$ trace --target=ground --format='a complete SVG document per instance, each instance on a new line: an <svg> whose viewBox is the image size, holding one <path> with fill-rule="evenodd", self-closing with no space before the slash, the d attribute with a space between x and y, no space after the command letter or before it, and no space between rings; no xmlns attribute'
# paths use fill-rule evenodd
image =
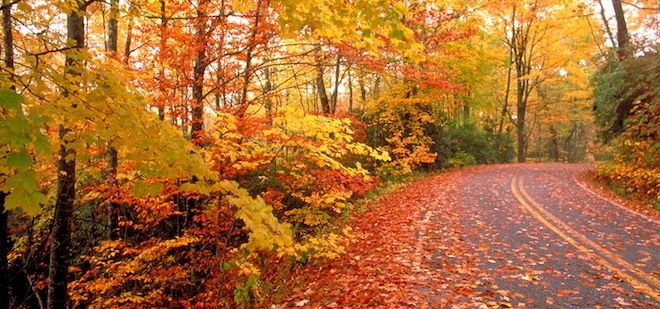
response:
<svg viewBox="0 0 660 309"><path fill-rule="evenodd" d="M510 165L482 166L442 173L415 181L378 199L371 208L354 219L351 224L358 239L342 257L330 263L308 266L291 280L308 283L295 289L287 302L272 307L338 307L488 308L509 307L608 308L628 306L650 308L660 306L660 240L656 231L660 223L656 214L641 213L599 196L576 177L592 167L588 165L558 164L514 164Z"/></svg>

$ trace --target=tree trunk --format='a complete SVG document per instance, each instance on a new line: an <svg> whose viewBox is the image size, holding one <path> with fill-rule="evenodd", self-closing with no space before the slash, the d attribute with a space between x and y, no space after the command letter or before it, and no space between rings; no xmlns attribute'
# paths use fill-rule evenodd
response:
<svg viewBox="0 0 660 309"><path fill-rule="evenodd" d="M349 104L348 108L349 112L352 112L353 110L353 84L352 79L351 72L349 69L348 76L348 82L349 100Z"/></svg>
<svg viewBox="0 0 660 309"><path fill-rule="evenodd" d="M239 116L243 116L244 113L247 109L247 97L250 80L252 73L252 62L253 54L255 47L257 35L259 31L259 24L260 22L262 1L258 0L255 15L255 21L252 30L251 38L248 44L246 54L246 64L243 81L243 86L239 110Z"/></svg>
<svg viewBox="0 0 660 309"><path fill-rule="evenodd" d="M216 69L215 76L216 74L215 107L219 111L222 107L227 108L227 99L226 90L227 88L225 84L223 59L224 51L225 39L227 30L226 29L225 13L226 7L225 0L222 0L220 6L220 11L219 13L220 17L219 25L221 25L220 36L218 46L218 55L216 62Z"/></svg>
<svg viewBox="0 0 660 309"><path fill-rule="evenodd" d="M380 93L380 87L381 79L380 75L376 75L376 77L374 83L373 94L373 98L378 98Z"/></svg>
<svg viewBox="0 0 660 309"><path fill-rule="evenodd" d="M525 122L526 110L526 103L524 99L524 84L519 81L517 88L517 117L516 121L517 133L517 138L518 146L517 159L519 163L524 163L526 160L526 147L527 149L526 140Z"/></svg>
<svg viewBox="0 0 660 309"><path fill-rule="evenodd" d="M130 1L129 6L129 20L126 35L126 39L124 49L124 55L123 62L127 67L129 63L129 59L131 52L131 48L132 40L133 36L132 29L134 25L134 20L132 15L135 9L133 1Z"/></svg>
<svg viewBox="0 0 660 309"><path fill-rule="evenodd" d="M114 57L118 50L118 16L119 12L118 1L120 0L110 0L110 14L108 24L108 37L107 48L109 53Z"/></svg>
<svg viewBox="0 0 660 309"><path fill-rule="evenodd" d="M507 73L507 81L506 85L504 101L498 126L498 135L502 133L504 126L504 121L507 115L508 109L511 82L512 66L513 56L510 48L509 53Z"/></svg>
<svg viewBox="0 0 660 309"><path fill-rule="evenodd" d="M550 126L551 140L551 155L552 159L556 162L560 162L559 147L557 132L553 126Z"/></svg>
<svg viewBox="0 0 660 309"><path fill-rule="evenodd" d="M469 122L470 118L470 108L469 101L466 99L464 99L463 106L463 122L464 124ZM469 97L469 92L468 95Z"/></svg>
<svg viewBox="0 0 660 309"><path fill-rule="evenodd" d="M110 0L110 17L108 23L108 52L112 58L117 58L118 46L118 28L119 0ZM110 142L108 145L108 168L106 174L108 184L113 188L117 189L117 178L116 180L118 165L118 153L116 148ZM118 209L119 205L115 202L109 202L107 210L108 219L107 222L107 238L113 240L118 238Z"/></svg>
<svg viewBox="0 0 660 309"><path fill-rule="evenodd" d="M531 62L533 57L534 45L534 41L530 42L530 32L534 19L530 20L525 23L519 23L516 19L516 6L514 5L512 10L511 25L511 37L507 37L507 43L514 61L516 72L516 120L518 149L517 154L517 161L523 164L526 160L527 145L528 139L526 135L526 120L527 102L533 86L530 82L529 78L532 68ZM541 37L536 37L537 41Z"/></svg>
<svg viewBox="0 0 660 309"><path fill-rule="evenodd" d="M265 81L263 93L264 101L264 105L266 112L266 116L268 120L269 125L272 125L273 113L273 106L271 97L270 92L272 91L271 72L269 67L266 67L264 73L265 77Z"/></svg>
<svg viewBox="0 0 660 309"><path fill-rule="evenodd" d="M158 110L158 116L161 121L163 121L165 117L165 111L164 100L166 96L165 91L166 91L164 83L166 74L165 73L165 64L164 64L166 44L166 36L167 26L168 20L166 14L166 0L160 0L160 17L161 21L160 25L159 52L158 56L159 58L159 64L160 66L158 75L159 89L160 90L159 95L160 96L157 108Z"/></svg>
<svg viewBox="0 0 660 309"><path fill-rule="evenodd" d="M8 225L8 213L5 207L5 200L8 192L0 191L0 309L8 309L10 304L9 297L10 278L9 277L8 256L10 249ZM2 12L3 18L4 58L4 62L6 69L10 75L10 80L13 80L14 68L13 39L11 16L11 5L8 0L2 0L3 9ZM16 89L12 82L11 89Z"/></svg>
<svg viewBox="0 0 660 309"><path fill-rule="evenodd" d="M620 0L614 0L612 1L615 13L615 17L617 22L617 44L618 42L617 55L619 61L624 61L630 58L632 54L632 49L630 45L630 37L628 31L622 4ZM628 116L634 104L635 94L628 94L623 91L619 95L619 102L615 112L615 119L611 131L614 133L622 132L625 128L624 121ZM624 79L629 81L634 78L628 75L631 73L626 70L624 73Z"/></svg>
<svg viewBox="0 0 660 309"><path fill-rule="evenodd" d="M206 35L206 17L207 1L205 0L200 2L197 9L196 30L195 39L197 51L193 71L193 84L192 88L193 104L191 108L192 115L191 122L191 137L194 143L201 146L204 124L204 114L203 116L204 100L203 88L204 80L204 74L206 70L206 50L207 46Z"/></svg>
<svg viewBox="0 0 660 309"><path fill-rule="evenodd" d="M317 69L316 84L323 115L327 115L331 113L331 109L328 96L327 95L324 80L324 74L322 65L319 63L316 67Z"/></svg>
<svg viewBox="0 0 660 309"><path fill-rule="evenodd" d="M3 18L3 35L4 39L3 41L5 57L4 58L4 62L7 69L11 75L10 80L14 79L13 75L14 73L14 60L13 37L13 32L11 11L12 5L9 0L2 0L3 8L2 12ZM15 85L11 84L11 89L15 89Z"/></svg>
<svg viewBox="0 0 660 309"><path fill-rule="evenodd" d="M8 261L7 257L10 249L8 236L9 237L7 221L8 221L8 214L5 208L5 199L8 194L5 192L0 191L0 309L9 309L9 290L10 284L9 284Z"/></svg>
<svg viewBox="0 0 660 309"><path fill-rule="evenodd" d="M47 309L53 309L66 308L68 300L67 292L68 278L68 261L70 250L71 226L73 207L75 195L76 169L75 150L71 148L72 138L66 135L72 131L63 125L60 125L59 130L60 149L57 164L57 191L51 238L48 281ZM66 54L64 72L66 80L71 80L71 76L80 75L83 65L76 54L84 47L84 25L85 8L81 1L67 17L67 39L74 44L73 49ZM66 89L62 95L66 97L71 94Z"/></svg>
<svg viewBox="0 0 660 309"><path fill-rule="evenodd" d="M360 90L360 95L362 106L364 106L366 101L367 92L365 83L364 78L365 77L361 74L358 74L358 83Z"/></svg>
<svg viewBox="0 0 660 309"><path fill-rule="evenodd" d="M331 106L331 113L335 113L336 112L338 97L338 93L340 80L341 56L339 53L337 56L335 71L335 75L334 88L332 95Z"/></svg>
<svg viewBox="0 0 660 309"><path fill-rule="evenodd" d="M602 20L610 41L613 47L616 48L617 46L613 35L607 18L605 14L605 9L602 3L602 0L597 1L600 7L600 15Z"/></svg>
<svg viewBox="0 0 660 309"><path fill-rule="evenodd" d="M629 57L631 51L630 48L630 39L628 31L624 13L621 0L612 0L613 7L614 9L617 27L617 44L618 42L617 52L619 59L623 60Z"/></svg>

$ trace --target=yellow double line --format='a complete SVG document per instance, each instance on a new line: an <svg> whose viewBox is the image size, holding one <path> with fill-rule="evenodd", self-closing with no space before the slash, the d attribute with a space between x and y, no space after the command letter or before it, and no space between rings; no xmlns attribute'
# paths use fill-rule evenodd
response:
<svg viewBox="0 0 660 309"><path fill-rule="evenodd" d="M660 294L656 291L660 290L660 281L654 277L637 268L613 253L592 241L585 236L574 230L549 212L540 204L533 200L525 190L522 184L522 179L518 179L514 177L511 184L512 193L522 206L535 218L567 242L590 257L593 260L604 266L617 275L617 277L629 283L635 288L652 297L657 301L660 301ZM636 278L629 274L633 274L638 277Z"/></svg>

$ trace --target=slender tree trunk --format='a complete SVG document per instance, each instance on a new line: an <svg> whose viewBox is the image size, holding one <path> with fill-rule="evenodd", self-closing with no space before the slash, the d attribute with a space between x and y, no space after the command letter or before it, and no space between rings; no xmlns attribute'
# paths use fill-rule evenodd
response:
<svg viewBox="0 0 660 309"><path fill-rule="evenodd" d="M246 53L246 65L244 74L243 79L243 86L240 104L239 116L243 116L244 113L247 109L247 98L249 85L252 73L252 63L253 53L255 48L256 40L259 30L260 16L261 18L262 1L258 0L256 9L255 14L255 19L250 41L249 41Z"/></svg>
<svg viewBox="0 0 660 309"><path fill-rule="evenodd" d="M504 121L507 116L509 100L509 96L510 92L512 68L512 64L513 56L510 48L509 53L507 73L507 81L505 91L504 103L502 108L501 115L498 126L498 134L502 133L504 125Z"/></svg>
<svg viewBox="0 0 660 309"><path fill-rule="evenodd" d="M9 286L8 260L7 258L10 248L8 228L7 221L8 223L8 214L5 208L5 199L8 194L5 192L0 191L0 309L9 309Z"/></svg>
<svg viewBox="0 0 660 309"><path fill-rule="evenodd" d="M3 18L3 33L4 41L3 39L4 51L4 63L6 68L11 75L10 80L14 79L13 75L14 73L14 58L13 35L12 18L11 13L12 5L9 0L2 0L3 8L2 12ZM15 85L11 84L11 89L15 89Z"/></svg>
<svg viewBox="0 0 660 309"><path fill-rule="evenodd" d="M465 123L469 122L470 118L470 107L469 102L467 99L468 95L469 97L469 92L463 102L463 123Z"/></svg>
<svg viewBox="0 0 660 309"><path fill-rule="evenodd" d="M159 52L158 56L159 58L159 66L160 66L158 75L159 89L159 96L160 96L157 108L158 110L158 116L161 121L163 121L165 117L165 99L166 95L165 82L166 75L165 70L165 65L164 61L165 57L166 43L167 38L166 38L168 19L166 15L166 0L160 0L160 17L161 21L160 25Z"/></svg>
<svg viewBox="0 0 660 309"><path fill-rule="evenodd" d="M221 26L220 35L218 46L218 55L216 62L217 67L216 70L216 81L215 102L215 106L217 110L221 109L223 107L227 108L226 93L226 88L224 77L224 67L223 60L225 41L226 34L225 19L225 15L226 5L225 0L222 0L220 7L220 19L219 25Z"/></svg>
<svg viewBox="0 0 660 309"><path fill-rule="evenodd" d="M628 31L624 13L621 0L612 0L613 7L614 9L617 27L617 40L618 46L617 48L619 59L625 59L629 57L631 51L630 48L630 37Z"/></svg>
<svg viewBox="0 0 660 309"><path fill-rule="evenodd" d="M339 55L338 53L337 57L335 69L335 74L334 89L332 94L331 107L331 113L335 113L336 111L338 98L338 94L340 79L341 57L340 53Z"/></svg>
<svg viewBox="0 0 660 309"><path fill-rule="evenodd" d="M351 73L351 72L349 69L348 76L348 82L349 100L349 104L348 108L349 112L352 112L353 110L353 83Z"/></svg>
<svg viewBox="0 0 660 309"><path fill-rule="evenodd" d="M204 79L204 75L207 65L206 55L207 43L206 37L207 33L207 29L206 25L207 19L206 12L208 1L203 0L199 2L197 10L196 29L195 39L197 51L193 71L193 84L192 88L193 102L191 109L192 113L191 132L191 136L195 144L201 145L201 139L203 135L204 123L204 116L203 112L204 106L204 96L203 91Z"/></svg>
<svg viewBox="0 0 660 309"><path fill-rule="evenodd" d="M615 49L617 46L613 35L607 18L605 14L605 9L602 3L602 0L597 1L600 7L600 15L609 38L612 45Z"/></svg>
<svg viewBox="0 0 660 309"><path fill-rule="evenodd" d="M134 23L133 13L135 9L133 1L131 1L133 0L129 1L129 20L126 35L126 39L124 48L123 61L124 65L128 66L131 52L131 47L133 35L132 30Z"/></svg>
<svg viewBox="0 0 660 309"><path fill-rule="evenodd" d="M514 61L516 72L516 128L518 149L517 154L517 160L520 164L526 161L527 143L528 139L526 135L526 115L528 98L532 88L529 80L529 76L532 68L531 64L533 52L533 43L529 43L530 37L530 31L533 20L528 21L525 23L516 23L516 6L514 5L512 11L511 37L508 43Z"/></svg>
<svg viewBox="0 0 660 309"><path fill-rule="evenodd" d="M557 162L560 160L559 151L559 144L558 139L557 132L553 126L550 126L551 140L552 145L551 152L551 156L554 161Z"/></svg>
<svg viewBox="0 0 660 309"><path fill-rule="evenodd" d="M72 130L60 124L59 131L60 148L57 164L57 191L51 238L49 266L47 308L52 309L66 308L68 301L67 289L68 283L68 262L70 251L70 247L72 216L75 195L76 167L75 151L72 147L71 136L67 136ZM85 36L84 29L85 8L81 0L76 8L67 16L67 40L73 43L73 49L66 54L64 72L66 80L71 80L72 76L80 75L83 65L76 53L83 49ZM70 93L65 90L63 94L66 98Z"/></svg>
<svg viewBox="0 0 660 309"><path fill-rule="evenodd" d="M119 4L119 0L110 0L110 17L108 23L108 41L107 45L109 53L112 58L118 58L118 26ZM118 153L116 148L110 142L108 145L108 168L106 174L108 183L113 189L117 188ZM118 209L119 205L115 202L109 202L107 208L108 215L107 228L107 238L112 240L118 238Z"/></svg>
<svg viewBox="0 0 660 309"><path fill-rule="evenodd" d="M0 309L8 309L10 304L9 295L10 279L9 277L8 256L10 249L8 225L8 213L5 207L5 200L8 192L0 191ZM2 0L3 8L2 12L3 18L3 30L4 60L5 68L10 74L10 80L13 80L14 68L13 39L11 16L11 5L8 0ZM13 82L10 89L15 89Z"/></svg>
<svg viewBox="0 0 660 309"><path fill-rule="evenodd" d="M519 80L517 84L517 119L516 117L517 137L518 147L517 158L519 163L524 163L526 160L526 133L525 128L526 104L524 96L524 82Z"/></svg>
<svg viewBox="0 0 660 309"><path fill-rule="evenodd" d="M324 74L322 65L320 63L315 67L317 68L316 83L316 87L318 92L319 98L321 104L322 112L325 116L331 113L331 109L328 96L327 95L324 80Z"/></svg>
<svg viewBox="0 0 660 309"><path fill-rule="evenodd" d="M264 100L264 105L266 112L266 116L268 120L269 125L272 125L273 113L273 106L271 97L270 92L272 91L271 72L270 68L266 67L264 71L265 79L265 83L263 92Z"/></svg>
<svg viewBox="0 0 660 309"><path fill-rule="evenodd" d="M612 0L617 24L617 44L618 42L617 55L619 61L624 61L630 58L632 54L632 49L630 45L630 37L628 31L624 12L622 6L621 0ZM611 130L615 133L622 132L625 128L624 121L628 116L633 106L633 101L636 95L632 94L620 93L618 105L615 112L615 119ZM624 71L624 79L628 81L633 79L628 71Z"/></svg>
<svg viewBox="0 0 660 309"><path fill-rule="evenodd" d="M119 0L110 0L110 14L108 22L108 37L107 48L109 53L115 58L118 50L118 20L119 8L118 4Z"/></svg>
<svg viewBox="0 0 660 309"><path fill-rule="evenodd" d="M378 98L380 93L380 87L381 79L380 75L377 75L374 82L373 94L373 98Z"/></svg>
<svg viewBox="0 0 660 309"><path fill-rule="evenodd" d="M360 97L362 105L364 106L365 102L366 102L367 92L365 83L363 77L359 76L358 77L358 83L360 91Z"/></svg>

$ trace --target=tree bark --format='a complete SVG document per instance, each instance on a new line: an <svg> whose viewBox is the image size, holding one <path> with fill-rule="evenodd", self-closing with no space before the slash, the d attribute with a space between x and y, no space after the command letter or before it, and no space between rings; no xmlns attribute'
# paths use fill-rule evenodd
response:
<svg viewBox="0 0 660 309"><path fill-rule="evenodd" d="M66 308L68 300L67 290L68 282L68 263L70 248L72 215L75 195L76 169L75 151L71 145L71 137L67 136L72 130L60 124L59 131L60 148L57 164L57 191L51 238L48 281L47 309L53 309ZM66 80L71 80L70 77L80 75L83 65L76 53L83 49L85 36L84 26L85 6L80 0L77 6L67 17L67 41L73 43L72 50L66 54L64 72ZM71 93L65 89L63 96L68 97Z"/></svg>
<svg viewBox="0 0 660 309"><path fill-rule="evenodd" d="M0 309L8 309L10 304L9 295L10 279L9 277L8 256L10 249L8 225L8 213L5 207L5 202L6 196L10 193L0 191ZM2 12L3 18L3 28L4 62L6 69L12 75L9 80L13 80L14 68L13 38L11 16L11 5L8 0L2 0L3 8ZM11 89L16 89L12 82Z"/></svg>
<svg viewBox="0 0 660 309"><path fill-rule="evenodd" d="M8 261L7 257L10 249L8 227L7 223L8 219L8 214L5 208L5 199L8 194L5 192L0 191L0 309L9 309L9 290L10 284L9 284Z"/></svg>
<svg viewBox="0 0 660 309"><path fill-rule="evenodd" d="M364 77L362 74L358 74L358 84L360 89L360 93L361 103L364 107L364 105L366 101L367 92L365 84Z"/></svg>
<svg viewBox="0 0 660 309"><path fill-rule="evenodd" d="M340 53L339 55L338 53L337 57L335 69L335 74L334 89L332 95L331 106L331 110L330 112L334 114L336 111L338 98L338 94L340 79L341 57Z"/></svg>
<svg viewBox="0 0 660 309"><path fill-rule="evenodd" d="M538 36L534 35L530 38L530 33L534 19L528 21L524 23L516 21L516 6L514 5L512 9L511 24L511 37L507 36L507 43L513 58L516 71L516 128L518 148L517 155L517 162L522 163L526 161L527 145L528 139L526 135L526 122L527 102L530 94L535 84L531 83L529 78L532 68L532 61L534 53L534 47L542 35Z"/></svg>
<svg viewBox="0 0 660 309"><path fill-rule="evenodd" d="M239 116L243 116L244 113L247 109L247 98L249 85L252 73L252 63L253 53L255 48L256 40L259 29L259 24L260 22L262 1L258 0L255 15L255 19L250 40L247 47L246 56L246 65L244 73L242 94L241 96Z"/></svg>
<svg viewBox="0 0 660 309"><path fill-rule="evenodd" d="M3 39L4 51L4 63L6 67L10 72L11 76L10 77L13 81L14 67L14 58L12 18L11 13L12 5L9 0L2 0L3 8L2 12L3 18L3 33L4 41ZM15 89L14 84L10 88Z"/></svg>
<svg viewBox="0 0 660 309"><path fill-rule="evenodd" d="M602 3L602 0L598 0L598 3L600 7L600 15L604 25L606 32L611 43L614 48L618 47L617 46L613 35L607 18L605 14L605 9Z"/></svg>
<svg viewBox="0 0 660 309"><path fill-rule="evenodd" d="M317 69L316 84L323 115L327 115L331 113L331 109L325 86L324 79L324 74L322 65L319 63L316 67Z"/></svg>
<svg viewBox="0 0 660 309"><path fill-rule="evenodd" d="M557 133L557 132L553 126L550 126L551 140L552 145L551 151L551 155L552 159L556 162L560 162L559 145Z"/></svg>
<svg viewBox="0 0 660 309"><path fill-rule="evenodd" d="M632 49L630 45L630 37L628 31L621 0L612 0L617 24L617 41L618 45L617 50L617 56L619 61L623 62L631 57L632 53ZM636 95L632 94L626 94L625 91L620 91L619 98L619 102L615 112L615 117L611 132L615 133L622 132L625 128L624 121L628 116L634 104L633 100L635 99ZM625 69L624 74L624 79L628 81L634 79L629 75L632 73Z"/></svg>
<svg viewBox="0 0 660 309"><path fill-rule="evenodd" d="M266 115L269 125L272 125L273 113L273 108L272 99L269 93L272 91L271 72L269 67L266 67L264 71L265 78L265 82L263 91L264 105L266 111Z"/></svg>
<svg viewBox="0 0 660 309"><path fill-rule="evenodd" d="M504 101L502 109L498 126L498 135L502 133L504 126L504 121L507 116L509 100L509 96L510 92L512 68L512 64L513 56L510 48L509 53L507 73L507 81L506 85Z"/></svg>
<svg viewBox="0 0 660 309"><path fill-rule="evenodd" d="M349 104L348 108L349 112L352 112L353 110L353 84L352 79L351 72L349 69L348 76L348 82L349 100Z"/></svg>
<svg viewBox="0 0 660 309"><path fill-rule="evenodd" d="M207 32L206 23L207 19L206 14L207 4L207 0L203 0L198 4L197 11L196 26L195 41L197 50L193 72L193 84L192 88L193 102L191 109L192 120L191 125L191 137L194 143L198 145L202 145L202 140L204 125L204 113L203 115L204 101L203 87L204 83L204 75L207 65L206 55L207 43L206 38Z"/></svg>
<svg viewBox="0 0 660 309"><path fill-rule="evenodd" d="M110 0L110 14L108 22L108 40L107 45L108 51L113 57L117 55L116 54L118 49L118 16L119 12L118 1L120 0Z"/></svg>
<svg viewBox="0 0 660 309"><path fill-rule="evenodd" d="M110 17L108 23L108 42L107 44L110 57L114 58L118 58L118 28L119 0L110 0ZM115 148L110 141L108 144L108 152L107 156L108 162L108 168L106 174L108 185L115 189L116 189L117 185L118 153L116 148ZM119 235L118 230L118 203L112 201L108 203L107 212L108 217L107 224L107 238L112 240L117 239Z"/></svg>
<svg viewBox="0 0 660 309"><path fill-rule="evenodd" d="M166 41L166 36L167 26L168 20L166 14L166 0L160 0L160 20L161 18L160 28L159 55L158 53L160 69L158 74L159 90L160 90L159 94L160 96L157 108L158 110L158 116L161 121L163 121L165 117L165 111L164 100L166 96L165 90L166 91L164 83L166 74L165 73L165 65L164 61L165 57Z"/></svg>
<svg viewBox="0 0 660 309"><path fill-rule="evenodd" d="M123 62L127 67L129 63L129 59L131 52L131 47L133 35L132 30L134 23L133 15L132 15L135 9L133 1L129 1L129 20L126 35L126 39L124 49L124 55Z"/></svg>
<svg viewBox="0 0 660 309"><path fill-rule="evenodd" d="M630 37L628 31L624 13L621 0L612 0L615 16L617 27L617 44L618 42L617 52L619 59L622 60L628 58L630 54Z"/></svg>

